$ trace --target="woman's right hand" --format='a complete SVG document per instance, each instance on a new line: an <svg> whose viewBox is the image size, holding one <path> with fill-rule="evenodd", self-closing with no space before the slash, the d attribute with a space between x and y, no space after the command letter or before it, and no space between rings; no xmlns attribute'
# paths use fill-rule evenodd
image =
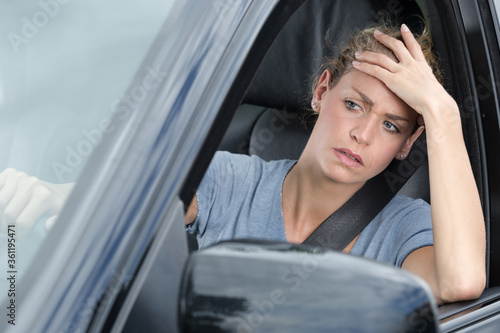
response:
<svg viewBox="0 0 500 333"><path fill-rule="evenodd" d="M73 187L73 184L52 184L44 181L12 168L9 168L0 173L0 229L4 234L7 230L9 225L15 225L18 236L22 239L40 218L48 217L45 223L45 227L48 231L54 223Z"/></svg>

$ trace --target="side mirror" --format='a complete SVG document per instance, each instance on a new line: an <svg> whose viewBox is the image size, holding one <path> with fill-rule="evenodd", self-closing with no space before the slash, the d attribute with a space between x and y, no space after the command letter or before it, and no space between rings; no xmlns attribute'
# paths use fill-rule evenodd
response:
<svg viewBox="0 0 500 333"><path fill-rule="evenodd" d="M328 332L438 332L437 308L429 287L421 280L408 272L370 260L323 249L285 243L233 241L221 243L192 254L186 265L180 293L179 326L181 332Z"/></svg>

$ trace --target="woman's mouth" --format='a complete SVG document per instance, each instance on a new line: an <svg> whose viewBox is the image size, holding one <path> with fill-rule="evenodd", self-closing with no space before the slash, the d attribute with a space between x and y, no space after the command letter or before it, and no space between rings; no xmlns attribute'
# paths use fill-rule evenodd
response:
<svg viewBox="0 0 500 333"><path fill-rule="evenodd" d="M359 167L363 166L363 162L361 156L352 152L352 151L346 148L341 148L339 149L334 149L335 154L339 160L348 166L355 167Z"/></svg>

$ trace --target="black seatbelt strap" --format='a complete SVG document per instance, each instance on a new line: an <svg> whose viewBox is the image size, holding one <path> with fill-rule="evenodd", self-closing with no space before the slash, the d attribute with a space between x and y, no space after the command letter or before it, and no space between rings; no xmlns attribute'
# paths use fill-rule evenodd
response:
<svg viewBox="0 0 500 333"><path fill-rule="evenodd" d="M426 145L424 132L415 143L410 153L406 159L402 160L393 160L389 166L381 173L373 178L367 181L363 187L359 190L342 206L325 220L303 243L303 244L333 249L341 252L376 216L391 200L420 166L427 161Z"/></svg>

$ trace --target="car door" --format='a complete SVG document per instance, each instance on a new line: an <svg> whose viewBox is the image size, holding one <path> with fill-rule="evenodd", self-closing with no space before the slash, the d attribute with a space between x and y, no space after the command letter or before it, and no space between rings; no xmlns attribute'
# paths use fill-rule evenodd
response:
<svg viewBox="0 0 500 333"><path fill-rule="evenodd" d="M32 258L16 271L12 284L17 295L3 297L5 308L15 303L11 321L2 321L2 331L60 332L121 330L148 270L146 254L160 251L152 243L160 244L175 223L182 228L183 207L179 200L179 192L220 109L225 109L224 117L230 118L241 98L245 84L227 96L235 80L250 81L252 74L238 72L244 62L255 62L261 54L258 48L247 58L250 47L258 37L264 45L271 42L273 34L259 34L267 18L273 13L277 25L286 18L301 1L292 1L285 5L276 1L219 1L122 2L81 4L53 1L9 5L10 19L3 23L3 31L8 38L3 47L4 59L15 67L2 69L7 74L2 81L4 126L4 168L15 167L40 179L58 184L74 183L71 193L51 230L42 221L38 233L30 231L28 240L18 243L17 250ZM36 159L41 136L32 135L42 130L53 139L49 144L57 144L51 155ZM178 275L186 249L181 241L177 247L171 243L172 256L180 258L176 266ZM175 329L175 298L166 321L171 329ZM11 162L14 155L32 161ZM175 281L167 285L175 293L178 287ZM26 113L26 118L16 117L20 109ZM14 146L14 141L24 135L24 141Z"/></svg>
<svg viewBox="0 0 500 333"><path fill-rule="evenodd" d="M5 291L2 306L9 318L0 323L4 332L118 331L147 326L154 330L176 331L179 286L187 252L182 225L184 207L189 201L234 114L244 97L268 49L290 16L306 1L298 0L198 0L142 3L124 2L78 4L59 0L6 5L11 15L2 23L4 39L1 89L2 131L2 168L14 167L43 180L58 184L75 183L54 226L48 231L45 221L37 222L27 240L17 242L15 259L24 258L20 269L0 268L12 279L0 286ZM473 157L490 231L490 253L489 288L479 300L441 309L442 330L492 329L497 322L498 281L496 252L497 188L498 114L497 97L498 23L492 1L436 1L418 1L436 29L433 34L454 83L453 92L469 113L464 114L473 120L471 146L478 147ZM402 3L373 1L397 12ZM17 232L5 234L3 247L18 236ZM0 264L9 264L6 250ZM74 49L58 48L73 43ZM15 297L7 294L14 287Z"/></svg>
<svg viewBox="0 0 500 333"><path fill-rule="evenodd" d="M499 34L498 15L498 1L459 1L446 3L428 1L427 5L443 14L441 20L450 24L442 32L452 43L449 56L455 68L455 74L458 80L464 80L459 93L461 104L463 124L477 123L475 128L464 126L470 137L477 135L477 151L469 146L469 152L479 164L476 168L476 179L479 188L482 188L482 199L488 233L488 251L487 255L488 287L478 300L445 305L439 309L441 321L440 329L444 332L490 332L498 330L499 320L498 311L500 296L499 284L500 278L498 250L499 242L498 222L500 218L498 195L500 180L498 172L500 160L497 155L500 148L500 141L498 97L499 49L498 38Z"/></svg>

